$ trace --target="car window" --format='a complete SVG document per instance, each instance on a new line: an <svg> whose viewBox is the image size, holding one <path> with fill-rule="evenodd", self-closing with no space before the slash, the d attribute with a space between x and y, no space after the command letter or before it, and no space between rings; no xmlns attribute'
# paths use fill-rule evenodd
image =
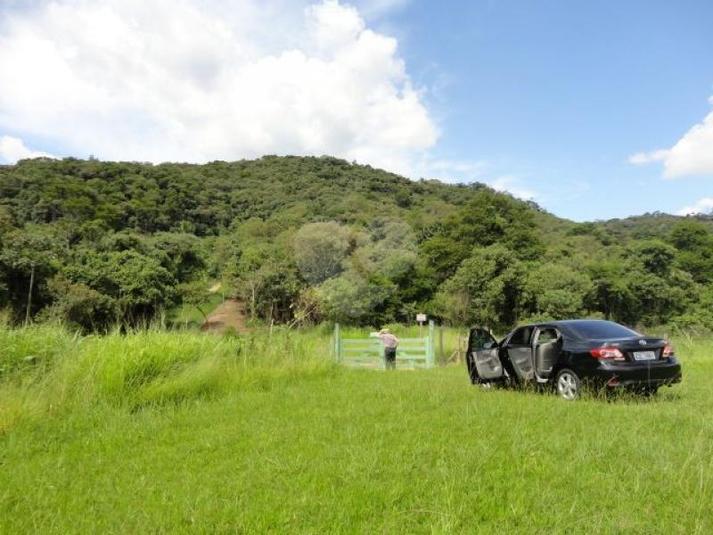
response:
<svg viewBox="0 0 713 535"><path fill-rule="evenodd" d="M483 329L476 328L471 330L469 343L471 348L476 351L484 349L493 347L496 343L492 335L487 331Z"/></svg>
<svg viewBox="0 0 713 535"><path fill-rule="evenodd" d="M509 346L525 346L529 345L530 340L533 329L533 327L523 327L516 330L511 337L508 343Z"/></svg>
<svg viewBox="0 0 713 535"><path fill-rule="evenodd" d="M573 331L582 338L589 339L603 339L628 338L641 335L637 332L622 325L613 322L601 320L592 320L590 321L580 321L567 324Z"/></svg>
<svg viewBox="0 0 713 535"><path fill-rule="evenodd" d="M547 343L552 342L558 339L559 335L557 331L553 328L542 328L539 332L537 339L537 344L543 344Z"/></svg>

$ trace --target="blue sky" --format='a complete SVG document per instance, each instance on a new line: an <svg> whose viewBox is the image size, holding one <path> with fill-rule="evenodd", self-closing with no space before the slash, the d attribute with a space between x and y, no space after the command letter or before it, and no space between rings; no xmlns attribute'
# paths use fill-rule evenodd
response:
<svg viewBox="0 0 713 535"><path fill-rule="evenodd" d="M577 220L605 219L656 211L675 213L713 210L713 76L713 1L613 1L495 0L436 2L421 0L290 1L286 0L56 0L9 0L0 10L0 163L38 155L97 157L110 160L187 161L231 160L268 154L331 154L413 176L456 181L478 180L536 202L557 215Z"/></svg>
<svg viewBox="0 0 713 535"><path fill-rule="evenodd" d="M512 176L511 184L533 192L544 207L558 215L579 220L625 216L655 210L675 212L705 197L713 197L713 168L709 174L664 179L661 165L636 166L628 162L630 154L673 146L694 124L699 123L712 109L708 99L713 93L713 1L561 1L485 0L441 3L414 1L393 14L389 24L403 32L400 44L413 77L424 85L438 88L430 96L440 119L443 134L438 146L441 157L485 162L486 179L501 175Z"/></svg>

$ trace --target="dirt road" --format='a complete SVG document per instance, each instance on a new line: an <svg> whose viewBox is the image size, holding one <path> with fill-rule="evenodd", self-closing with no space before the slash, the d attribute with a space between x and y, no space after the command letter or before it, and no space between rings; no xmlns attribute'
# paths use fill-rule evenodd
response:
<svg viewBox="0 0 713 535"><path fill-rule="evenodd" d="M223 332L231 328L240 333L247 332L246 321L246 317L244 304L240 301L235 299L226 299L223 303L219 305L214 311L209 314L207 319L201 327L201 331L216 332Z"/></svg>

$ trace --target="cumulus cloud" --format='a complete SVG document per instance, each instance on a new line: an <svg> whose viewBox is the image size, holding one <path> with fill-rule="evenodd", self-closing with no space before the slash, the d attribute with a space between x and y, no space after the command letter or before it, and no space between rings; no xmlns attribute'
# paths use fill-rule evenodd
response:
<svg viewBox="0 0 713 535"><path fill-rule="evenodd" d="M678 211L676 215L684 216L689 215L702 214L713 213L713 197L709 197L705 198L702 198L697 201L691 206L687 206Z"/></svg>
<svg viewBox="0 0 713 535"><path fill-rule="evenodd" d="M438 131L425 104L422 91L411 85L396 39L369 29L356 8L331 0L309 5L279 0L53 0L38 0L21 9L6 11L0 27L0 129L29 140L38 135L63 148L63 153L80 156L93 154L102 159L201 162L217 159L229 160L270 154L330 154L414 176L420 158L437 141Z"/></svg>
<svg viewBox="0 0 713 535"><path fill-rule="evenodd" d="M22 159L42 157L53 157L52 155L44 152L33 150L27 147L21 139L10 136L0 136L0 163L13 164Z"/></svg>
<svg viewBox="0 0 713 535"><path fill-rule="evenodd" d="M664 166L664 177L669 178L676 178L694 175L713 175L713 112L710 112L701 123L694 125L672 148L639 153L630 156L629 162L636 165L648 164L654 162L662 162ZM713 96L710 101L713 105Z"/></svg>

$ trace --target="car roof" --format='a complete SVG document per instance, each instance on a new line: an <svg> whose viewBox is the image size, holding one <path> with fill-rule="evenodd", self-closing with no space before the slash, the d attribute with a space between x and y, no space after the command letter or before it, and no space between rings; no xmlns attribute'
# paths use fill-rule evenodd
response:
<svg viewBox="0 0 713 535"><path fill-rule="evenodd" d="M547 327L552 327L560 329L564 334L571 337L580 338L581 336L576 330L576 326L597 323L605 323L619 325L618 323L608 320L598 319L569 319L567 320L556 320L525 324L515 327L508 335L522 328Z"/></svg>
<svg viewBox="0 0 713 535"><path fill-rule="evenodd" d="M597 323L611 323L619 325L618 323L609 320L597 319L572 319L568 320L559 320L545 321L520 325L519 325L513 330L527 327L550 326L574 326L578 324Z"/></svg>
<svg viewBox="0 0 713 535"><path fill-rule="evenodd" d="M547 322L548 324L561 325L572 325L594 323L602 323L619 324L610 320L596 319L572 319L570 320L560 320L551 322Z"/></svg>

